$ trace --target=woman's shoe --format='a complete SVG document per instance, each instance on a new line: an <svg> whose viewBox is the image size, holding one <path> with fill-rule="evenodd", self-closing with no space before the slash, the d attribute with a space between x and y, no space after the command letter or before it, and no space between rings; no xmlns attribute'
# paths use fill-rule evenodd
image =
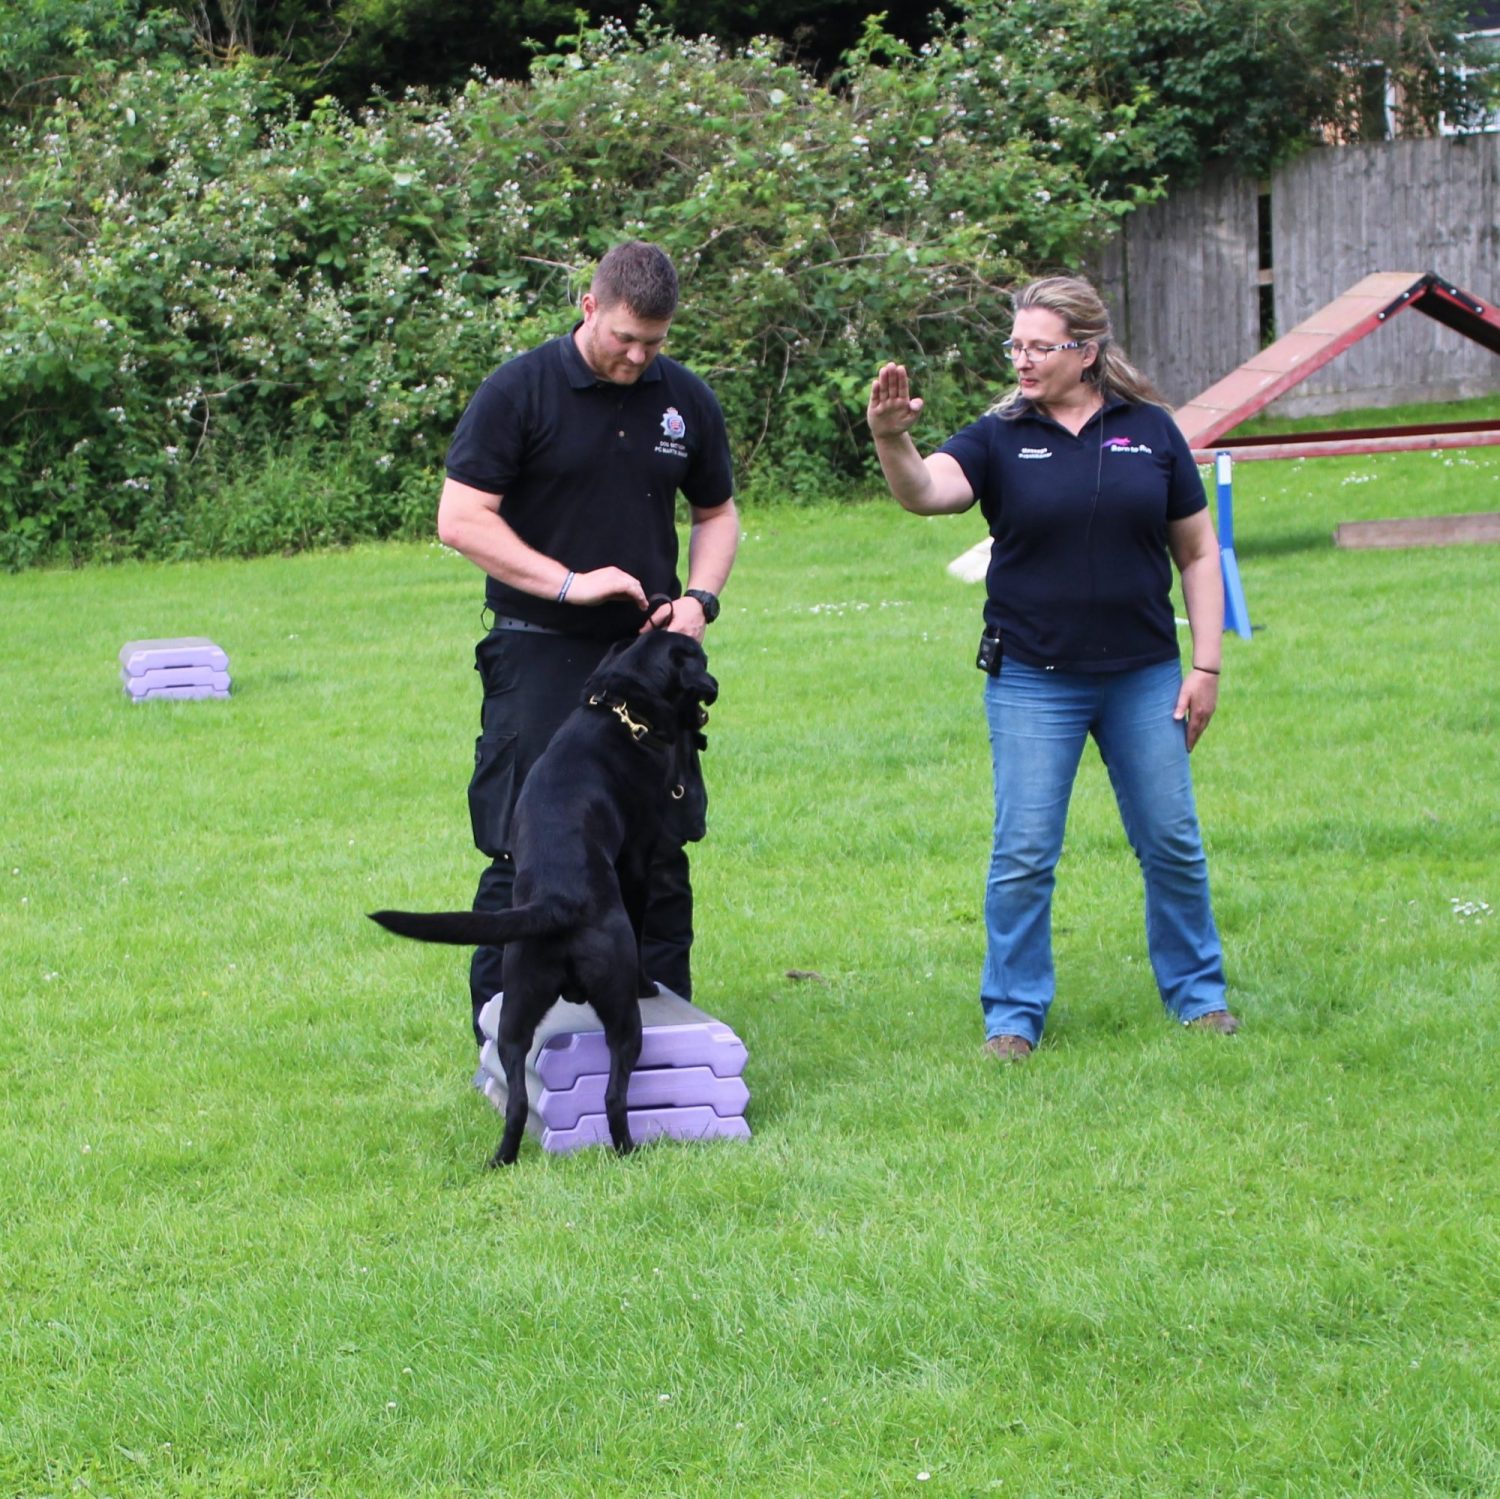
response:
<svg viewBox="0 0 1500 1499"><path fill-rule="evenodd" d="M1204 1014L1185 1023L1186 1028L1214 1031L1224 1035L1233 1035L1240 1029L1241 1021L1226 1010Z"/></svg>
<svg viewBox="0 0 1500 1499"><path fill-rule="evenodd" d="M1032 1044L1024 1038L1016 1035L998 1035L985 1041L982 1049L988 1055L1004 1062L1018 1062L1026 1060L1034 1050Z"/></svg>

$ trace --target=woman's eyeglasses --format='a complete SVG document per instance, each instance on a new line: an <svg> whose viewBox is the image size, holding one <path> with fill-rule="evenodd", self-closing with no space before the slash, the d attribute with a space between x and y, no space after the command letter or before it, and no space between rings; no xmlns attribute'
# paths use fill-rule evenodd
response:
<svg viewBox="0 0 1500 1499"><path fill-rule="evenodd" d="M1070 341L1049 345L1034 344L1030 345L1018 344L1008 339L1003 342L1002 347L1007 358L1014 363L1018 362L1024 357L1037 364L1042 363L1053 354L1062 350L1079 349L1083 344L1079 341Z"/></svg>

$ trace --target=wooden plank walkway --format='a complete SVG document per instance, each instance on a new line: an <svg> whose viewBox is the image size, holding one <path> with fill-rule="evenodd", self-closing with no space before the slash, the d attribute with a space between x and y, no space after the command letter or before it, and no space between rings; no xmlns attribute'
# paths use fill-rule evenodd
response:
<svg viewBox="0 0 1500 1499"><path fill-rule="evenodd" d="M1476 514L1342 523L1336 528L1334 538L1337 546L1349 549L1432 547L1480 543L1500 543L1500 512Z"/></svg>

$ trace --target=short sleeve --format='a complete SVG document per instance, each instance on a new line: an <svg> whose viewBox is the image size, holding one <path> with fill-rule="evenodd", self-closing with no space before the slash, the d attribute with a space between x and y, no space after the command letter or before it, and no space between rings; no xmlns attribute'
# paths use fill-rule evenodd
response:
<svg viewBox="0 0 1500 1499"><path fill-rule="evenodd" d="M1169 450L1172 458L1166 514L1169 522L1186 518L1207 507L1207 501L1202 478L1185 437L1170 413L1163 411L1163 424L1167 429Z"/></svg>
<svg viewBox="0 0 1500 1499"><path fill-rule="evenodd" d="M696 509L715 509L734 497L733 468L725 418L716 396L706 383L700 383L700 418L703 424L704 437L691 467L679 487L685 499Z"/></svg>
<svg viewBox="0 0 1500 1499"><path fill-rule="evenodd" d="M459 482L489 494L504 495L519 476L525 441L524 423L510 395L502 387L497 372L485 380L471 400L459 422L445 457L447 475Z"/></svg>
<svg viewBox="0 0 1500 1499"><path fill-rule="evenodd" d="M937 451L952 457L959 465L974 496L978 498L986 495L991 464L991 440L994 422L998 419L991 415L987 415L962 429L941 445Z"/></svg>

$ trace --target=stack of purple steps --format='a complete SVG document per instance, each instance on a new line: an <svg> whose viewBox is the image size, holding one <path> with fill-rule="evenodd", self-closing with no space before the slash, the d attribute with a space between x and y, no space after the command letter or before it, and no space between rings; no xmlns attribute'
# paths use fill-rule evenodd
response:
<svg viewBox="0 0 1500 1499"><path fill-rule="evenodd" d="M626 1099L630 1128L636 1144L660 1135L681 1140L745 1139L751 1134L743 1114L750 1095L742 1075L748 1052L733 1030L674 993L659 987L657 995L640 1000L643 1037L640 1059L631 1077ZM609 1068L608 1049L599 1019L591 1007L559 1000L542 1020L527 1059L528 1131L539 1135L543 1149L557 1154L611 1141L603 1106ZM507 1090L495 1043L503 996L497 993L481 1011L479 1023L484 1036L478 1080L487 1098L503 1112Z"/></svg>
<svg viewBox="0 0 1500 1499"><path fill-rule="evenodd" d="M226 698L230 695L229 663L226 653L209 639L201 637L129 641L120 651L121 676L125 691L132 700Z"/></svg>

